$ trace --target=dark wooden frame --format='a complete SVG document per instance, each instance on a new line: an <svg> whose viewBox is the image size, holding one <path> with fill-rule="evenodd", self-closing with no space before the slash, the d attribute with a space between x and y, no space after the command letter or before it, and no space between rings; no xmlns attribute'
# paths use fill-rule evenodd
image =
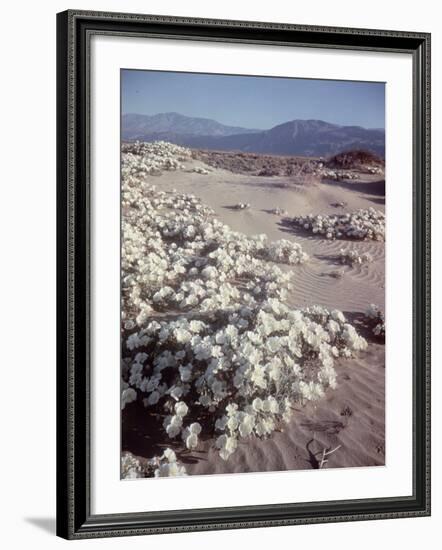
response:
<svg viewBox="0 0 442 550"><path fill-rule="evenodd" d="M422 33L308 26L254 22L214 20L68 10L57 15L57 255L57 535L68 539L203 530L222 529L421 516L430 515L430 107L430 34ZM413 57L413 221L413 322L413 495L409 497L393 497L361 500L233 507L115 514L93 516L90 511L89 431L90 407L89 309L90 305L89 272L89 85L90 37L94 34L163 37L169 39L184 39L393 52L407 52Z"/></svg>

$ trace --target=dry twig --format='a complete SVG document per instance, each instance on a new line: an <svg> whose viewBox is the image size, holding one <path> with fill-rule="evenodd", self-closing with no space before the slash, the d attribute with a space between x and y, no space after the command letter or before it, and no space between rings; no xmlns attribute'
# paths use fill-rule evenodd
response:
<svg viewBox="0 0 442 550"><path fill-rule="evenodd" d="M330 456L330 455L338 450L341 446L342 445L339 445L333 449L327 448L323 450L322 456L321 460L319 464L319 469L322 469L324 465L328 462L328 459L326 457Z"/></svg>

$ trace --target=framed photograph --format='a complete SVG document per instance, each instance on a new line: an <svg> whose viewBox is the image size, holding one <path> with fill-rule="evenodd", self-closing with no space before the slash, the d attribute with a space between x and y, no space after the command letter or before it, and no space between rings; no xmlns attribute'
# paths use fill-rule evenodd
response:
<svg viewBox="0 0 442 550"><path fill-rule="evenodd" d="M57 534L69 539L422 516L430 512L430 35L422 33L74 11L57 14L58 221Z"/></svg>

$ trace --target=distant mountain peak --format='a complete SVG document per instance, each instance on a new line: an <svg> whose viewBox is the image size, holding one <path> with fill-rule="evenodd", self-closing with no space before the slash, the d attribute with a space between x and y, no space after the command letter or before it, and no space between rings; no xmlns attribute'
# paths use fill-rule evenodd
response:
<svg viewBox="0 0 442 550"><path fill-rule="evenodd" d="M208 149L231 150L260 153L287 155L318 156L327 156L351 149L366 149L384 157L385 151L385 129L368 129L358 126L343 126L316 119L294 119L277 125L267 130L248 129L234 126L227 126L211 119L196 117L189 117L176 112L169 112L152 115L126 114L122 118L122 139L131 141L135 140L148 141L162 139L185 146Z"/></svg>
<svg viewBox="0 0 442 550"><path fill-rule="evenodd" d="M147 134L167 132L184 135L194 135L225 136L246 133L258 132L260 130L225 125L215 120L199 117L191 117L175 112L168 112L149 115L130 113L124 114L122 118L123 125L123 139L135 139Z"/></svg>

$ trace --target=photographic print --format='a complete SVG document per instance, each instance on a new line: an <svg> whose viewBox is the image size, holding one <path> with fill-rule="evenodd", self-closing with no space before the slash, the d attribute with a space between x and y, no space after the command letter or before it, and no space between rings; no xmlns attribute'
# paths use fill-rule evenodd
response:
<svg viewBox="0 0 442 550"><path fill-rule="evenodd" d="M121 227L122 479L132 478L379 466L385 461L385 324L385 83L132 70L121 70Z"/></svg>
<svg viewBox="0 0 442 550"><path fill-rule="evenodd" d="M74 539L430 516L430 34L417 32L69 10L57 15L57 536Z"/></svg>

